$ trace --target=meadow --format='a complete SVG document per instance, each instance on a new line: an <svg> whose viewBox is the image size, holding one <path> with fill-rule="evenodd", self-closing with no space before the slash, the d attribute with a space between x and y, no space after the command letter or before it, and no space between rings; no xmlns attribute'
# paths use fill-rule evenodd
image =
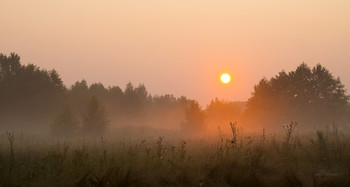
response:
<svg viewBox="0 0 350 187"><path fill-rule="evenodd" d="M219 128L216 137L203 137L190 138L189 134L184 133L162 132L142 129L135 133L118 132L109 134L103 137L88 138L82 137L67 138L17 132L2 132L0 139L0 186L7 186L346 186L350 185L350 136L341 132L337 127L332 127L312 132L299 132L294 123L281 127L284 133L277 135L264 130L254 134L245 133L237 127L235 123L231 123L231 134L223 133Z"/></svg>

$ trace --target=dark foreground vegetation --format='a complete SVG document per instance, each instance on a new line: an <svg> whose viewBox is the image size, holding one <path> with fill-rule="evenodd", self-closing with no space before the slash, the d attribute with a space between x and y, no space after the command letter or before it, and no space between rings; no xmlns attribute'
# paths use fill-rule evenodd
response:
<svg viewBox="0 0 350 187"><path fill-rule="evenodd" d="M350 135L341 132L335 127L308 133L299 133L294 123L284 126L285 134L275 135L264 131L253 136L239 131L233 123L231 135L219 131L217 137L212 139L204 138L190 139L180 134L163 132L163 136L159 136L152 131L125 135L119 131L103 138L86 138L60 139L44 136L36 136L20 133L2 133L0 141L0 186L7 186L350 186Z"/></svg>

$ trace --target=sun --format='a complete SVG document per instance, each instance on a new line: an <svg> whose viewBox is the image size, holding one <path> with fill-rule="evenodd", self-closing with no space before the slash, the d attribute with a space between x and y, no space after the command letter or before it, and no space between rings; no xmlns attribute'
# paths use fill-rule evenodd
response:
<svg viewBox="0 0 350 187"><path fill-rule="evenodd" d="M223 73L221 76L221 81L225 84L229 83L231 79L230 75L227 73Z"/></svg>

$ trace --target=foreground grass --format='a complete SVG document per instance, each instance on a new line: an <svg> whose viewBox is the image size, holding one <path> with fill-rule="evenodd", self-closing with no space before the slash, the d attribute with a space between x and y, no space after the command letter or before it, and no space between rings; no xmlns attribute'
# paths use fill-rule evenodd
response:
<svg viewBox="0 0 350 187"><path fill-rule="evenodd" d="M293 123L284 127L285 134L278 136L264 133L254 136L245 136L239 133L237 128L232 123L232 134L227 136L219 132L216 140L177 138L170 136L105 137L101 138L52 138L41 136L33 136L20 133L3 133L0 140L0 186L6 186L350 186L350 135L339 133L336 128L301 135L295 132Z"/></svg>

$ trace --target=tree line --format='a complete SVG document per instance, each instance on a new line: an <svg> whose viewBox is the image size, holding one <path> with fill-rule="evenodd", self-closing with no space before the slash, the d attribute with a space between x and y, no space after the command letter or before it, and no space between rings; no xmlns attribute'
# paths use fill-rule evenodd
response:
<svg viewBox="0 0 350 187"><path fill-rule="evenodd" d="M166 128L175 129L180 128L185 131L200 131L204 129L207 113L199 104L196 100L170 95L150 95L143 84L136 86L129 82L124 89L117 86L112 86L106 87L101 83L94 83L90 85L84 80L75 82L73 85L67 88L63 83L58 73L54 70L48 70L42 69L33 64L25 65L21 64L20 56L12 52L9 56L0 53L0 127L3 129L12 129L35 130L40 129L50 130L59 135L64 135L73 134L78 131L93 135L98 135L103 134L107 127L111 127L123 125L128 126L146 126L150 125L157 128ZM213 113L220 108L212 106L208 114ZM225 103L224 101L217 100L212 104Z"/></svg>
<svg viewBox="0 0 350 187"><path fill-rule="evenodd" d="M288 73L283 71L269 80L264 78L255 86L251 98L246 102L232 102L215 99L203 109L196 100L170 95L150 95L143 84L136 86L129 82L124 89L117 86L106 87L101 83L94 83L90 85L84 80L75 82L71 87L65 87L57 71L42 69L33 64L22 65L18 54L13 53L9 55L0 54L0 127L4 129L17 128L29 130L34 129L45 129L50 130L56 134L63 135L73 134L78 131L93 135L102 135L107 128L123 125L128 126L150 126L158 128L180 128L185 131L194 132L202 131L210 126L216 127L220 124L227 124L231 121L236 121L247 126L275 127L293 120L306 127L318 125L335 123L345 125L349 122L349 98L343 84L324 67L320 65L310 68L304 63L298 66L296 70Z"/></svg>

